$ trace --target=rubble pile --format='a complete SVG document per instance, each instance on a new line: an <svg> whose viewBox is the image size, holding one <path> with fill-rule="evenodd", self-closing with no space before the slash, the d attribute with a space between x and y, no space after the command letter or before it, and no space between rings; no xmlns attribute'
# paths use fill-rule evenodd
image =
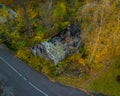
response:
<svg viewBox="0 0 120 96"><path fill-rule="evenodd" d="M39 43L41 44L36 44L36 45L30 48L35 56L41 56L47 59L49 59L53 61L55 65L57 65L59 61L63 60L66 56L70 55L75 52L77 51L77 50L80 46L81 42L81 38L80 34L81 32L77 25L73 23L74 24L72 24L62 31L57 34L58 35L53 36L50 40Z"/></svg>

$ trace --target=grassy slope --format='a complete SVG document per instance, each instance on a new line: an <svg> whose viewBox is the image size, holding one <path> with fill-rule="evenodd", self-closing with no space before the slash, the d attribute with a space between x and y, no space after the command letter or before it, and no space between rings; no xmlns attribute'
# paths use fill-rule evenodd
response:
<svg viewBox="0 0 120 96"><path fill-rule="evenodd" d="M113 63L108 69L108 71L107 69L104 73L103 72L99 78L98 78L88 86L88 89L93 90L93 91L102 93L107 94L113 96L120 96L120 82L119 84L116 80L116 76L119 75L120 75L120 68L117 66L120 65L120 59L117 63Z"/></svg>

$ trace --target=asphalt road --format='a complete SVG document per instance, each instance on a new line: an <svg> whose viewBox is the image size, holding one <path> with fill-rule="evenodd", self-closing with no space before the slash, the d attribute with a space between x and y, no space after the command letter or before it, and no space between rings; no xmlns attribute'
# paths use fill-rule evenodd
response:
<svg viewBox="0 0 120 96"><path fill-rule="evenodd" d="M0 79L4 79L6 81L7 85L8 86L12 87L14 91L15 96L88 96L87 94L75 88L68 87L56 82L57 83L52 83L49 79L40 73L37 72L22 61L14 56L14 55L2 46L0 44Z"/></svg>

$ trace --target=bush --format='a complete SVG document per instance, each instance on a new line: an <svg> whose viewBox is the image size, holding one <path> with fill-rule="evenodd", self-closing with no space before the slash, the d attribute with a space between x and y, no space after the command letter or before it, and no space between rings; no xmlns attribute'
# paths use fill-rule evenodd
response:
<svg viewBox="0 0 120 96"><path fill-rule="evenodd" d="M27 44L26 41L16 41L18 42L13 41L12 44L11 49L16 50L14 51L25 48Z"/></svg>
<svg viewBox="0 0 120 96"><path fill-rule="evenodd" d="M37 35L45 34L47 32L45 28L40 25L39 24L36 28Z"/></svg>

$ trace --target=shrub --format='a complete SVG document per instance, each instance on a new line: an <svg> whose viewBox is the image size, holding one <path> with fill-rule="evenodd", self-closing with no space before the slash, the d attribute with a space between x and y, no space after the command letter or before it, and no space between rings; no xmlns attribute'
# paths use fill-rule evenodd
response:
<svg viewBox="0 0 120 96"><path fill-rule="evenodd" d="M36 28L37 35L45 34L46 33L46 29L40 25L39 24Z"/></svg>
<svg viewBox="0 0 120 96"><path fill-rule="evenodd" d="M27 44L26 41L22 41L24 40L20 41L16 41L18 42L13 41L12 44L11 48L16 51L17 50L25 48Z"/></svg>

